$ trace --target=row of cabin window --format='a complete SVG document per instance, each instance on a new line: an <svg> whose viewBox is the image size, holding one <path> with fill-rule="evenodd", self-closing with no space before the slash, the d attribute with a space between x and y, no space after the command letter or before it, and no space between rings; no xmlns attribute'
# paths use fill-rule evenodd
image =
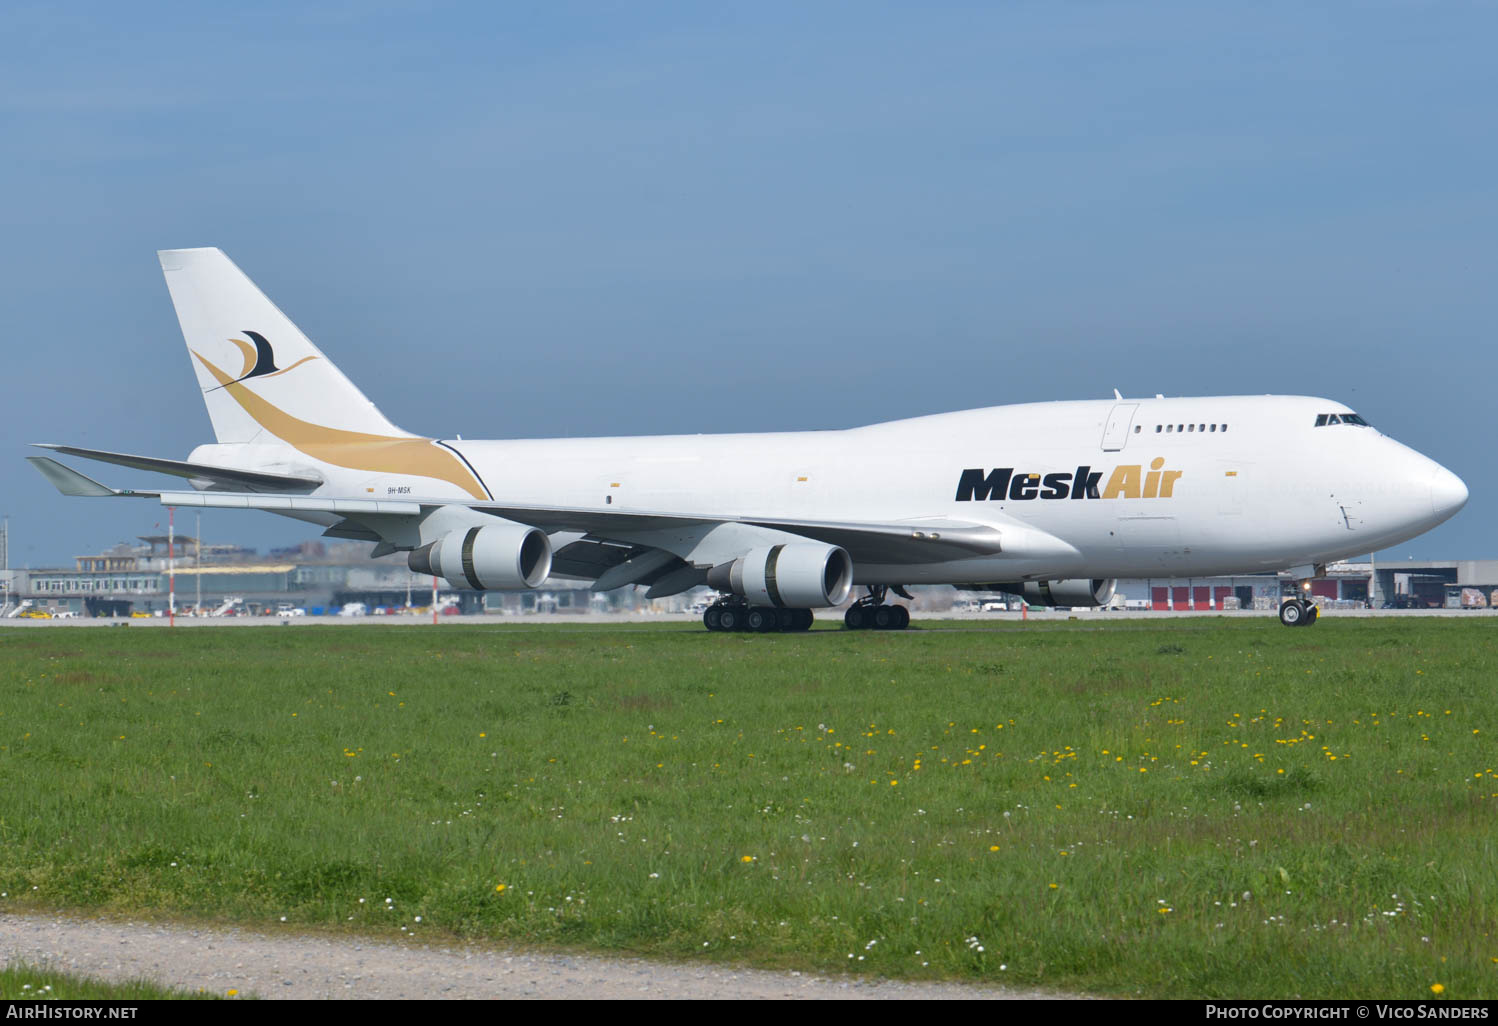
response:
<svg viewBox="0 0 1498 1026"><path fill-rule="evenodd" d="M1227 424L1212 424L1197 424L1155 425L1155 433L1196 432L1225 432L1229 429ZM1134 433L1141 433L1143 427L1137 424L1134 429Z"/></svg>

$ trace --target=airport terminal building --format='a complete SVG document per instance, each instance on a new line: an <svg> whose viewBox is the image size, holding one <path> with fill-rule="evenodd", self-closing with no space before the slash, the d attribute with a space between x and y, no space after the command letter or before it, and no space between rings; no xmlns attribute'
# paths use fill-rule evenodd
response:
<svg viewBox="0 0 1498 1026"><path fill-rule="evenodd" d="M273 550L266 557L236 545L199 546L191 536L142 536L136 544L121 544L105 553L75 557L73 567L0 570L0 616L129 617L163 615L173 607L179 615L231 616L301 611L298 615L331 615L352 606L368 612L432 606L433 580L410 572L402 555L369 560L367 544L308 542L294 548ZM438 606L462 613L504 611L513 613L592 611L639 604L629 588L627 594L593 595L577 582L548 581L544 588L522 593L497 593L452 589L443 581L438 589Z"/></svg>
<svg viewBox="0 0 1498 1026"><path fill-rule="evenodd" d="M1427 561L1336 563L1328 565L1325 576L1310 581L1309 593L1322 609L1383 608L1498 608L1498 560ZM1202 578L1118 579L1114 606L1131 610L1208 612L1243 610L1275 611L1284 599L1300 593L1300 580L1290 574L1264 574Z"/></svg>

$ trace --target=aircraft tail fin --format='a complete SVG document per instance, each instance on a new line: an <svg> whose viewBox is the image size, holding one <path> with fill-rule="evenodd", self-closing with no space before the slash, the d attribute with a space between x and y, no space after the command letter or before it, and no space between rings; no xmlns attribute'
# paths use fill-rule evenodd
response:
<svg viewBox="0 0 1498 1026"><path fill-rule="evenodd" d="M280 440L305 449L305 443L414 437L392 424L375 406L220 249L160 250L159 259L218 443Z"/></svg>

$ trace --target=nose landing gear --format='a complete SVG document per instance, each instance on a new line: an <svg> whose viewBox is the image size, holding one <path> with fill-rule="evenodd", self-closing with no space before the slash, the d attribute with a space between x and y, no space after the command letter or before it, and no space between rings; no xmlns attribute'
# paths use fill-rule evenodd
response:
<svg viewBox="0 0 1498 1026"><path fill-rule="evenodd" d="M1307 626L1314 623L1318 617L1318 609L1313 603L1300 599L1290 599L1282 603L1279 612L1279 618L1282 624L1288 627Z"/></svg>
<svg viewBox="0 0 1498 1026"><path fill-rule="evenodd" d="M1279 610L1279 617L1282 624L1289 627L1308 626L1315 623L1319 614L1312 591L1312 580L1326 576L1326 563L1315 563L1293 567L1288 572L1297 579L1296 593L1282 603Z"/></svg>

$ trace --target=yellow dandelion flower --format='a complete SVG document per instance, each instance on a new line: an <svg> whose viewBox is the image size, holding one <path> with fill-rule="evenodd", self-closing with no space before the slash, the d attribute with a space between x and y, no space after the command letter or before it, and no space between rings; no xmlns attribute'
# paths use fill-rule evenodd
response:
<svg viewBox="0 0 1498 1026"><path fill-rule="evenodd" d="M1433 994L1439 995L1443 993L1445 989L1443 985L1439 983L1432 984L1430 988Z"/></svg>

